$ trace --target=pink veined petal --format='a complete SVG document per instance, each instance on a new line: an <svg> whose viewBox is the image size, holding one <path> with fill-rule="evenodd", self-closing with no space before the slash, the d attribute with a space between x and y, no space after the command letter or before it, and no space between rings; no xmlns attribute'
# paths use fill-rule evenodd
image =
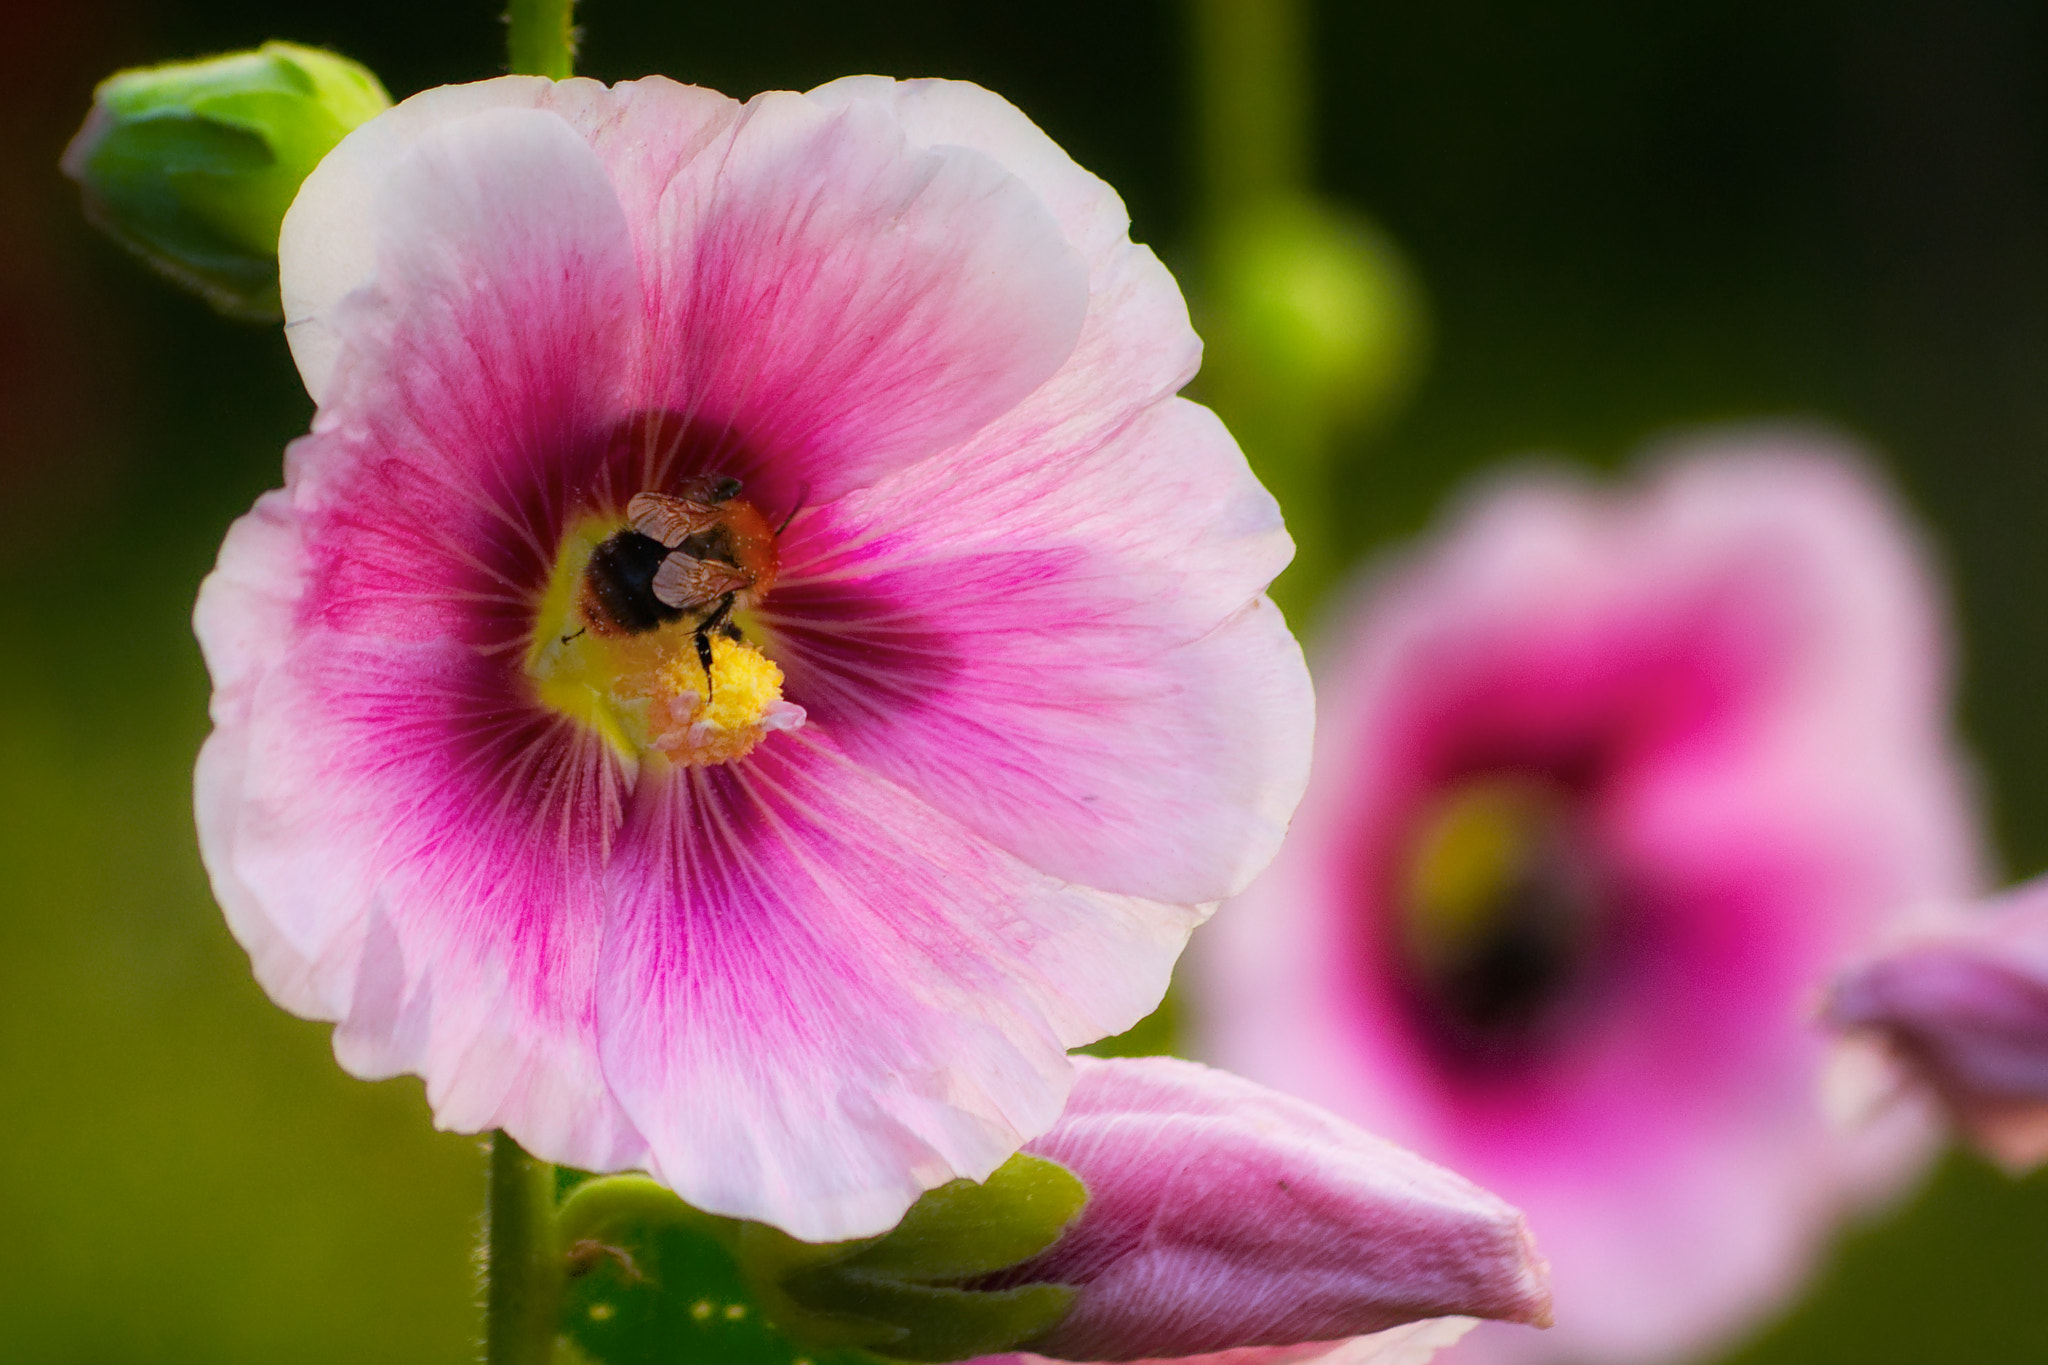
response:
<svg viewBox="0 0 2048 1365"><path fill-rule="evenodd" d="M510 678L525 647L532 601L543 585L568 517L611 479L609 434L618 419L635 288L632 245L619 206L592 151L563 120L541 111L498 109L444 123L419 138L385 178L378 222L379 283L339 304L333 322L345 344L313 436L292 447L287 477L296 505L318 514L309 548L326 588L310 608L329 627L392 640L461 639L500 658Z"/></svg>
<svg viewBox="0 0 2048 1365"><path fill-rule="evenodd" d="M925 480L921 468L851 497L791 529L783 582L760 615L808 712L857 760L913 790L1042 872L1123 893L1185 903L1208 902L1239 890L1275 851L1306 780L1313 709L1306 670L1278 612L1259 594L1292 552L1276 508L1210 412L1177 398L1154 406L1101 446L1029 448L971 463L944 457L948 477Z"/></svg>
<svg viewBox="0 0 2048 1365"><path fill-rule="evenodd" d="M862 101L831 110L799 95L772 92L750 101L735 127L672 182L661 204L662 246L645 281L650 312L642 382L647 406L673 411L702 428L731 435L734 468L759 506L819 505L953 445L1011 408L1058 370L1073 351L1089 304L1087 267L1029 188L990 157L966 148L915 148L886 110Z"/></svg>
<svg viewBox="0 0 2048 1365"><path fill-rule="evenodd" d="M652 1170L693 1206L771 1223L809 1241L872 1235L893 1225L921 1191L962 1174L979 1179L1058 1117L1071 1075L1065 1048L1127 1027L1157 1003L1196 910L1132 900L1054 881L1019 864L926 805L845 759L809 729L775 737L740 764L645 774L613 859L612 921L599 977L599 1026L606 1077L652 1148Z"/></svg>
<svg viewBox="0 0 2048 1365"><path fill-rule="evenodd" d="M194 772L195 813L201 856L232 933L249 954L256 979L277 1003L299 1015L318 1017L322 1012L312 964L289 944L270 921L264 906L235 871L235 825L245 777L251 708L260 683L286 656L305 568L302 536L283 490L261 496L254 508L231 528L196 604L193 623L214 683L210 712L215 728L203 746Z"/></svg>
<svg viewBox="0 0 2048 1365"><path fill-rule="evenodd" d="M545 1158L600 1169L633 1162L643 1147L603 1086L590 1001L603 922L601 857L624 795L616 763L599 739L575 733L567 721L507 710L490 668L460 643L371 641L317 629L300 636L289 659L265 676L245 739L246 760L226 842L232 876L263 907L269 927L314 968L318 994L306 1012L337 1022L336 1056L358 1075L421 1074L439 1125L464 1132L503 1126Z"/></svg>
<svg viewBox="0 0 2048 1365"><path fill-rule="evenodd" d="M1058 1282L1078 1287L1073 1310L1035 1349L1041 1353L1077 1361L1170 1357L1361 1336L1420 1319L1470 1313L1524 1322L1548 1322L1542 1264L1519 1213L1470 1182L1307 1104L1231 1075L1166 1057L1107 1061L1082 1058L1066 1111L1052 1131L1024 1148L1073 1169L1089 1188L1089 1202L1077 1222L1043 1255L996 1278L1002 1283Z"/></svg>
<svg viewBox="0 0 2048 1365"><path fill-rule="evenodd" d="M1064 233L1098 277L1117 255L1130 250L1128 214L1112 187L1078 165L1051 138L1008 100L972 82L934 79L899 81L879 76L854 76L838 79L808 92L807 99L832 108L859 101L886 107L915 145L926 147L961 146L984 152L1021 180L1053 212Z"/></svg>
<svg viewBox="0 0 2048 1365"><path fill-rule="evenodd" d="M1440 1318L1408 1323L1376 1333L1336 1341L1308 1342L1285 1346L1251 1347L1172 1358L1176 1365L1421 1365L1465 1336L1478 1323L1467 1318ZM975 1365L1037 1365L1051 1358L1024 1352L976 1358ZM1163 1358L1148 1358L1129 1365L1154 1365Z"/></svg>
<svg viewBox="0 0 2048 1365"><path fill-rule="evenodd" d="M481 82L438 87L416 94L348 135L306 179L284 222L279 248L280 283L287 320L286 335L310 395L322 404L341 344L333 318L343 298L376 280L376 202L386 178L421 138L448 123L493 109L544 110L560 118L589 140L632 224L653 224L655 201L674 175L734 120L740 105L719 93L655 77L609 87L583 77L557 82L534 76L509 76Z"/></svg>
<svg viewBox="0 0 2048 1365"><path fill-rule="evenodd" d="M617 201L588 145L560 118L529 110L493 109L441 123L414 140L378 187L376 285L344 298L332 317L343 345L316 432L291 450L288 499L259 514L291 519L302 546L288 566L292 619L260 663L246 710L220 719L203 820L219 827L209 861L225 901L241 898L306 965L306 980L280 1002L337 1023L336 1054L358 1074L421 1073L440 1124L465 1131L502 1125L545 1158L604 1168L636 1160L643 1146L604 1088L591 1017L605 849L619 818L622 776L605 745L533 705L517 665L582 458L601 453L621 356L634 300L632 248ZM210 659L233 660L235 612L202 612L197 626Z"/></svg>
<svg viewBox="0 0 2048 1365"><path fill-rule="evenodd" d="M1177 285L1148 248L1130 242L1124 206L1107 185L1078 166L1021 112L1000 97L967 82L932 80L897 82L878 77L850 77L819 88L809 98L836 106L859 100L887 106L919 146L966 146L990 155L1031 187L1056 215L1064 232L1089 265L1090 305L1079 343L1058 374L1013 409L935 463L910 475L939 488L993 465L1012 467L1040 454L1085 452L1100 445L1134 416L1180 390L1194 374L1201 351Z"/></svg>

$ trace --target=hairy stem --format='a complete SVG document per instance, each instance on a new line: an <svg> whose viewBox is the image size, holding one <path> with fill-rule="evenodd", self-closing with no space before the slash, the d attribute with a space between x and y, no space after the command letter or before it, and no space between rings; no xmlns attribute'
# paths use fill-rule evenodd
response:
<svg viewBox="0 0 2048 1365"><path fill-rule="evenodd" d="M573 0L510 0L507 13L509 66L512 73L544 76L557 80L566 79L573 71L577 35L572 24Z"/></svg>
<svg viewBox="0 0 2048 1365"><path fill-rule="evenodd" d="M535 1160L501 1130L492 1135L489 1167L486 1312L486 1360L489 1365L549 1365L557 1335L564 1262L557 1241L554 1174L549 1164Z"/></svg>

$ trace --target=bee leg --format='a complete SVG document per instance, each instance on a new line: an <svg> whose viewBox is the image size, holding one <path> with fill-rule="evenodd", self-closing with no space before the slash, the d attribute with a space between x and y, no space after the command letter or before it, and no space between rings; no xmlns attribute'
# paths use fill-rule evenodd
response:
<svg viewBox="0 0 2048 1365"><path fill-rule="evenodd" d="M693 641L700 664L704 671L706 686L706 704L710 702L714 685L712 672L713 658L709 631L701 624L693 633Z"/></svg>
<svg viewBox="0 0 2048 1365"><path fill-rule="evenodd" d="M705 672L707 705L711 700L713 687L712 670L713 659L711 637L714 632L726 633L728 638L737 638L737 632L729 620L736 594L727 593L697 627L693 633L693 640L699 660Z"/></svg>

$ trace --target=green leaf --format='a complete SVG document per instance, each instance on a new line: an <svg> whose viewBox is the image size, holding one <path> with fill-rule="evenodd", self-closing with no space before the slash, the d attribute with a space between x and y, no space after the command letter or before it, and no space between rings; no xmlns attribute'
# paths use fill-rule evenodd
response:
<svg viewBox="0 0 2048 1365"><path fill-rule="evenodd" d="M1041 1283L995 1289L975 1288L972 1282L1029 1259L1055 1242L1087 1201L1082 1182L1056 1163L1019 1154L982 1184L958 1180L924 1195L897 1228L879 1237L831 1244L803 1243L764 1225L715 1217L692 1209L654 1181L635 1176L604 1177L579 1184L564 1198L559 1227L571 1261L563 1334L594 1365L620 1365L710 1359L742 1365L872 1365L876 1355L907 1361L947 1361L1008 1350L1044 1334L1067 1313L1075 1292L1067 1286Z"/></svg>
<svg viewBox="0 0 2048 1365"><path fill-rule="evenodd" d="M563 1302L562 1333L568 1345L564 1360L578 1353L591 1365L874 1365L874 1358L856 1350L818 1346L786 1336L771 1318L734 1256L741 1224L695 1211L651 1179L614 1175L579 1184L562 1204L559 1226L570 1264Z"/></svg>
<svg viewBox="0 0 2048 1365"><path fill-rule="evenodd" d="M927 1283L957 1281L991 1273L1023 1261L1048 1248L1083 1209L1088 1195L1082 1181L1056 1162L1019 1152L981 1184L959 1179L926 1193L896 1228L837 1264L843 1270L881 1277Z"/></svg>

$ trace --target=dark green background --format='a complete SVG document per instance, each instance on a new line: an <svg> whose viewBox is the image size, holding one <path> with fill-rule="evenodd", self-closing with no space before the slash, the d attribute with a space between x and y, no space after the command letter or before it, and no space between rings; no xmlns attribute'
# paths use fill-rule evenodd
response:
<svg viewBox="0 0 2048 1365"><path fill-rule="evenodd" d="M416 1081L361 1085L332 1066L323 1028L287 1018L264 1001L210 904L189 835L189 762L204 732L205 681L185 618L228 520L277 479L280 449L309 416L278 334L221 323L87 234L54 162L99 77L117 66L287 37L335 46L375 67L397 93L495 72L501 35L490 3L165 4L49 0L11 7L0 173L0 602L0 1216L0 1360L32 1362L424 1362L468 1359L481 1167L473 1139L430 1133ZM1974 0L1785 0L1708 5L1431 3L1325 6L1317 21L1321 183L1381 219L1413 255L1435 304L1435 359L1413 406L1389 431L1348 453L1340 497L1354 550L1421 526L1446 490L1489 459L1539 449L1610 465L1649 437L1700 423L1792 415L1835 422L1881 449L1953 569L1964 643L1962 721L1981 756L2001 849L2016 875L2048 865L2048 621L2038 609L2048 563L2048 8ZM1166 3L591 3L585 71L612 79L658 70L741 94L864 70L971 77L1005 92L1127 196L1140 236L1181 260L1193 180L1180 12ZM1852 1238L1807 1305L1740 1356L1746 1363L2048 1360L2048 1180L2015 1184L1960 1158L1898 1219Z"/></svg>

